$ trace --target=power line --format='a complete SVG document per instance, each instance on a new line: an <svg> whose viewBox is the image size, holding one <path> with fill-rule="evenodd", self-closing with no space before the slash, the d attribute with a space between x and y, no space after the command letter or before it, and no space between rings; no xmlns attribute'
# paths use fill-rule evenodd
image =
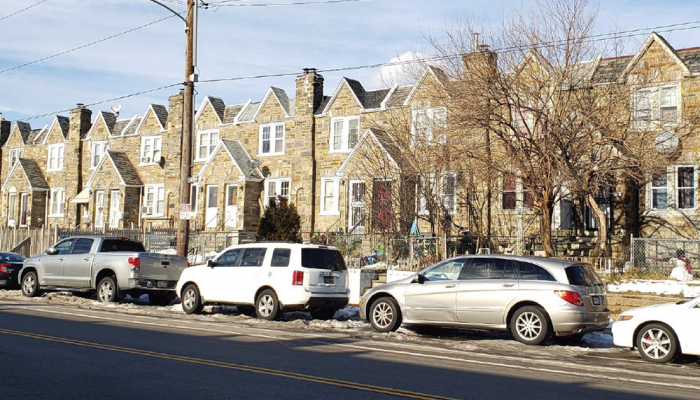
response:
<svg viewBox="0 0 700 400"><path fill-rule="evenodd" d="M580 43L587 43L642 35L646 35L650 31L655 31L660 28L683 26L686 28L659 30L659 32L696 29L700 28L700 21L689 22L656 27L650 28L595 35L579 38ZM414 64L457 58L465 54L453 54L409 60L403 60L392 62L386 62L347 67L342 67L327 69L319 69L318 72L335 72L377 68L391 66ZM566 40L542 42L526 46L510 46L492 50L497 53L506 53L518 51L526 51L534 47L553 47L564 44L568 41ZM199 83L208 83L226 81L232 81L293 76L299 75L296 73L281 73L279 74L272 74L237 77L200 80ZM623 33L632 33L628 35L619 35ZM692 26L685 26L690 24L697 24Z"/></svg>
<svg viewBox="0 0 700 400"><path fill-rule="evenodd" d="M592 42L620 38L638 36L653 31L665 32L667 31L696 29L700 28L700 21L692 21L649 28L639 29L587 36L577 39L585 42ZM325 69L319 69L318 72L335 72L375 68L386 66L390 66L420 63L428 61L441 60L462 57L462 53L440 56L411 60L370 64L356 66ZM293 73L267 74L248 76L201 80L197 83L209 83L225 81L232 81L295 76L299 74L295 72ZM512 46L493 50L498 53L511 52L518 50L528 50L534 46L539 47L553 47L558 43L562 44L567 42L567 40L562 40L558 41L544 42L527 46ZM140 95L176 86L183 84L177 83L169 85L147 90L102 101L89 104L85 106L91 106ZM26 121L51 116L72 110L70 108L40 115L20 119L20 121ZM684 28L659 30L661 28L675 28L679 26L684 26Z"/></svg>
<svg viewBox="0 0 700 400"><path fill-rule="evenodd" d="M182 85L182 83L177 83L138 92L109 99L88 104L83 105L86 107L89 107L119 100L123 99L137 96L161 90L177 86ZM19 121L26 121L52 116L54 115L71 111L74 108L65 109L43 114L29 117L23 119L19 119Z"/></svg>
<svg viewBox="0 0 700 400"><path fill-rule="evenodd" d="M288 6L306 5L327 4L332 4L352 2L357 2L374 1L372 0L327 0L323 1L308 1L302 2L280 3L266 3L232 4L224 4L224 2L220 2L208 3L209 7L265 7Z"/></svg>
<svg viewBox="0 0 700 400"><path fill-rule="evenodd" d="M22 12L30 9L47 1L49 0L42 0L23 9L17 11L4 17L0 18L0 21L4 20L18 14Z"/></svg>
<svg viewBox="0 0 700 400"><path fill-rule="evenodd" d="M112 39L135 31L155 24L169 19L175 17L175 15L171 15L169 16L128 30L127 30L108 37L103 38L65 51L58 53L36 60L22 64L2 70L0 70L0 74L4 73L21 68L44 61L63 55ZM181 14L185 12L181 12Z"/></svg>

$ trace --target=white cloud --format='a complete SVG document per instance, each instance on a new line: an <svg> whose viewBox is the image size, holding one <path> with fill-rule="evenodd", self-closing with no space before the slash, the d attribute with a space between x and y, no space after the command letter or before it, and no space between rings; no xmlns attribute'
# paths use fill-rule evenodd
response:
<svg viewBox="0 0 700 400"><path fill-rule="evenodd" d="M415 82L417 76L417 72L423 70L423 64L420 60L425 58L424 54L409 51L389 60L389 64L393 65L382 66L373 78L373 83L379 87L390 87L396 84L405 85Z"/></svg>

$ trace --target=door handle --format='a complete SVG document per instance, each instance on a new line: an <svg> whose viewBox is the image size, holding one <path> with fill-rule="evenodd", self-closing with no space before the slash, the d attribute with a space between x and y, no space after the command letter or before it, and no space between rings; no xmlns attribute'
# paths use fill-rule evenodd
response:
<svg viewBox="0 0 700 400"><path fill-rule="evenodd" d="M509 283L511 284L503 284L502 287L513 287L514 285L514 283Z"/></svg>
<svg viewBox="0 0 700 400"><path fill-rule="evenodd" d="M60 260L58 261L63 261L66 259L62 257L58 259Z"/></svg>
<svg viewBox="0 0 700 400"><path fill-rule="evenodd" d="M91 257L88 257L84 258L84 261L88 261L92 258Z"/></svg>
<svg viewBox="0 0 700 400"><path fill-rule="evenodd" d="M445 288L453 288L457 285L456 284L452 284L450 285L446 285Z"/></svg>

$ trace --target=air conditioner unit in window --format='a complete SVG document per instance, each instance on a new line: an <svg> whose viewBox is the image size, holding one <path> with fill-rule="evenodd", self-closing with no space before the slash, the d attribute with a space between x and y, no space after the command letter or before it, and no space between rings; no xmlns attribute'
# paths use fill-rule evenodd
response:
<svg viewBox="0 0 700 400"><path fill-rule="evenodd" d="M151 162L151 158L149 157L142 157L141 159L141 163L149 163Z"/></svg>
<svg viewBox="0 0 700 400"><path fill-rule="evenodd" d="M142 214L148 215L152 215L154 207L143 206L142 209Z"/></svg>

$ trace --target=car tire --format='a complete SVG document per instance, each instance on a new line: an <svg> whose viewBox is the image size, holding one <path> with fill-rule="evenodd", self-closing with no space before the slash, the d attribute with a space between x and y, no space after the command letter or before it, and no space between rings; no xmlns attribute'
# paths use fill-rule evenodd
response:
<svg viewBox="0 0 700 400"><path fill-rule="evenodd" d="M381 297L372 303L369 313L369 319L372 326L377 332L388 332L395 331L400 327L402 318L400 309L394 299L390 297Z"/></svg>
<svg viewBox="0 0 700 400"><path fill-rule="evenodd" d="M149 293L148 295L150 304L156 306L168 306L176 297L174 293Z"/></svg>
<svg viewBox="0 0 700 400"><path fill-rule="evenodd" d="M40 294L38 280L36 272L31 271L25 274L22 280L21 288L22 294L26 297L35 297Z"/></svg>
<svg viewBox="0 0 700 400"><path fill-rule="evenodd" d="M181 295L181 302L183 310L186 314L197 314L201 312L203 308L203 304L201 298L198 288L195 284L188 284L183 288Z"/></svg>
<svg viewBox="0 0 700 400"><path fill-rule="evenodd" d="M116 283L116 279L112 276L106 276L100 280L97 289L97 297L98 301L105 303L115 302L119 300L118 288Z"/></svg>
<svg viewBox="0 0 700 400"><path fill-rule="evenodd" d="M512 316L510 324L511 332L515 339L520 342L529 345L538 345L543 343L549 335L550 331L550 325L548 317L542 308L535 306L525 306L518 309Z"/></svg>
<svg viewBox="0 0 700 400"><path fill-rule="evenodd" d="M279 303L275 292L269 289L264 290L257 296L255 306L255 310L257 318L267 320L274 320L280 316Z"/></svg>
<svg viewBox="0 0 700 400"><path fill-rule="evenodd" d="M310 311L310 314L313 319L322 320L328 320L332 319L337 311L337 309L316 309Z"/></svg>
<svg viewBox="0 0 700 400"><path fill-rule="evenodd" d="M672 361L677 355L679 351L678 340L674 331L669 326L659 323L652 323L644 326L640 329L635 339L636 346L642 358L648 361L659 363L666 363Z"/></svg>

